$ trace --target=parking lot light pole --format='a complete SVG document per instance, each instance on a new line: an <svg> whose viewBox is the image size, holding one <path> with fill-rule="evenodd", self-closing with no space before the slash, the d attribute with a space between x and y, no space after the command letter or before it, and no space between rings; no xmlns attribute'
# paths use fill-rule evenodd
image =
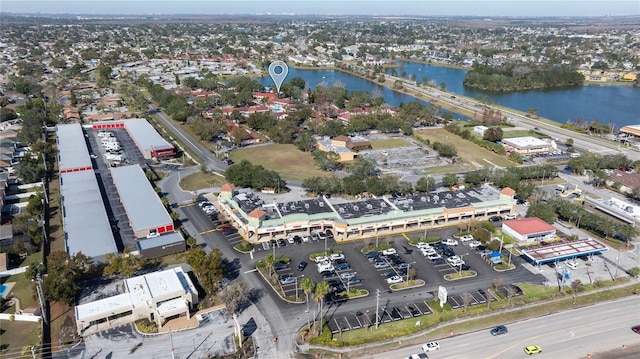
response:
<svg viewBox="0 0 640 359"><path fill-rule="evenodd" d="M465 255L469 255L469 253L465 253L465 254L460 255L460 258L461 262L459 268L460 268L459 271L459 276L461 276L462 267L463 263L462 259Z"/></svg>
<svg viewBox="0 0 640 359"><path fill-rule="evenodd" d="M411 264L415 264L416 262L415 260L414 262L408 263L407 266L407 275L406 273L407 278L406 280L408 284L409 281L409 273Z"/></svg>

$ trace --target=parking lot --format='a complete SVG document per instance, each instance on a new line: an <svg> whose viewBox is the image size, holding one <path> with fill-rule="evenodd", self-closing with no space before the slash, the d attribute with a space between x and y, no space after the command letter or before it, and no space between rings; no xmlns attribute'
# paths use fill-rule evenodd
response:
<svg viewBox="0 0 640 359"><path fill-rule="evenodd" d="M129 220L120 199L109 169L113 162L106 159L104 155L108 153L102 143L97 131L87 129L88 148L90 152L96 175L107 213L109 217L116 242L119 250L129 247L136 248L136 241L134 237L133 231L129 225ZM143 169L147 168L147 162L142 155L128 134L125 129L110 129L122 148L120 152L126 158L126 162L121 163L126 165L139 164Z"/></svg>

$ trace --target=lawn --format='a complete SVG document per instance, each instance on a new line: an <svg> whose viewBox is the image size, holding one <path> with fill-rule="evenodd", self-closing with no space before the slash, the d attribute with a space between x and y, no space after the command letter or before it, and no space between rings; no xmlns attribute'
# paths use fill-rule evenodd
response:
<svg viewBox="0 0 640 359"><path fill-rule="evenodd" d="M2 325L0 343L0 357L4 357L4 353L11 357L25 357L27 356L20 356L23 346L32 345L40 346L39 334L41 334L40 323L27 322L21 321L9 321L3 320L1 324Z"/></svg>
<svg viewBox="0 0 640 359"><path fill-rule="evenodd" d="M301 180L316 176L328 176L328 173L320 170L309 152L300 152L293 144L269 144L271 145L258 146L232 151L231 156L236 163L245 160L257 165L262 165L264 168L273 170L280 174L284 179Z"/></svg>
<svg viewBox="0 0 640 359"><path fill-rule="evenodd" d="M398 138L393 138L391 139L387 139L371 141L370 142L374 150L386 149L402 147L408 147L412 145L406 141L406 140Z"/></svg>
<svg viewBox="0 0 640 359"><path fill-rule="evenodd" d="M457 149L458 157L465 163L471 164L475 167L482 167L491 166L491 164L504 167L514 165L505 156L501 156L494 153L456 135L442 128L431 129L416 131L415 134L420 136L424 139L428 139L432 142L436 141L451 144ZM449 170L454 170L454 173L461 169L460 166L455 165ZM468 170L475 170L476 168L465 169Z"/></svg>
<svg viewBox="0 0 640 359"><path fill-rule="evenodd" d="M180 181L180 186L183 190L190 191L194 191L200 189L220 186L227 182L224 177L217 175L209 173L204 173L200 171L184 177Z"/></svg>

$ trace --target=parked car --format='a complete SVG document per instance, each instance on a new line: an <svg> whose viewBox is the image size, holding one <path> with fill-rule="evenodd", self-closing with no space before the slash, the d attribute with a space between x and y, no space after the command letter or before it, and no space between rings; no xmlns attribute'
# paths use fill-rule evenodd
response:
<svg viewBox="0 0 640 359"><path fill-rule="evenodd" d="M280 262L278 262L273 264L273 269L276 270L280 270L288 268L288 264Z"/></svg>
<svg viewBox="0 0 640 359"><path fill-rule="evenodd" d="M426 249L431 248L431 245L429 243L425 242L418 242L416 245L417 248L422 249Z"/></svg>
<svg viewBox="0 0 640 359"><path fill-rule="evenodd" d="M393 248L389 248L382 251L382 255L387 256L397 253L395 249Z"/></svg>
<svg viewBox="0 0 640 359"><path fill-rule="evenodd" d="M441 257L437 257L437 258L432 259L432 263L435 265L440 265L445 264L445 260Z"/></svg>
<svg viewBox="0 0 640 359"><path fill-rule="evenodd" d="M357 274L356 272L344 272L340 274L340 276L341 278L346 280L349 279L354 278L358 275Z"/></svg>
<svg viewBox="0 0 640 359"><path fill-rule="evenodd" d="M503 325L498 325L500 326L495 327L490 331L491 335L496 336L506 334L508 331L507 327Z"/></svg>
<svg viewBox="0 0 640 359"><path fill-rule="evenodd" d="M439 254L435 253L434 253L427 255L428 259L429 259L433 261L433 260L438 258L442 259L442 258Z"/></svg>
<svg viewBox="0 0 640 359"><path fill-rule="evenodd" d="M318 234L314 232L312 233L311 234L311 238L313 241L317 241L319 238Z"/></svg>
<svg viewBox="0 0 640 359"><path fill-rule="evenodd" d="M302 241L306 243L307 241L308 243L310 239L309 235L302 235Z"/></svg>
<svg viewBox="0 0 640 359"><path fill-rule="evenodd" d="M457 246L459 242L451 238L448 238L441 241L441 243L442 243L449 246Z"/></svg>
<svg viewBox="0 0 640 359"><path fill-rule="evenodd" d="M407 357L406 359L428 359L427 355L424 353L419 353L417 354L413 354Z"/></svg>
<svg viewBox="0 0 640 359"><path fill-rule="evenodd" d="M386 280L388 284L401 283L403 281L402 277L398 276L399 275L395 275L391 277L386 279Z"/></svg>
<svg viewBox="0 0 640 359"><path fill-rule="evenodd" d="M484 249L479 252L479 254L481 257L490 256L493 251L489 249Z"/></svg>
<svg viewBox="0 0 640 359"><path fill-rule="evenodd" d="M503 220L512 220L517 218L517 214L507 214L503 216Z"/></svg>
<svg viewBox="0 0 640 359"><path fill-rule="evenodd" d="M578 268L578 262L574 261L568 261L564 264L569 268L575 270Z"/></svg>
<svg viewBox="0 0 640 359"><path fill-rule="evenodd" d="M293 236L289 236L288 235L287 240L289 244L294 244L295 242L294 238Z"/></svg>
<svg viewBox="0 0 640 359"><path fill-rule="evenodd" d="M334 270L326 270L321 272L320 271L320 275L324 278L334 277L336 274Z"/></svg>
<svg viewBox="0 0 640 359"><path fill-rule="evenodd" d="M528 355L537 354L542 352L542 350L540 346L535 345L531 345L524 348L524 352Z"/></svg>
<svg viewBox="0 0 640 359"><path fill-rule="evenodd" d="M428 256L433 255L438 253L432 248L429 248L421 250L422 255L424 256Z"/></svg>
<svg viewBox="0 0 640 359"><path fill-rule="evenodd" d="M329 257L325 256L316 256L314 260L316 263L327 262L329 261Z"/></svg>
<svg viewBox="0 0 640 359"><path fill-rule="evenodd" d="M151 232L147 234L146 238L148 239L155 238L160 236L160 233L158 232Z"/></svg>
<svg viewBox="0 0 640 359"><path fill-rule="evenodd" d="M477 241L478 240L474 240L470 242L469 241L468 246L471 248L476 248L481 245L481 242Z"/></svg>
<svg viewBox="0 0 640 359"><path fill-rule="evenodd" d="M389 267L389 264L385 261L378 261L374 263L374 267L378 269L383 268Z"/></svg>
<svg viewBox="0 0 640 359"><path fill-rule="evenodd" d="M410 266L410 264L406 263L402 263L398 265L398 269L401 270L405 269L405 270L409 268Z"/></svg>
<svg viewBox="0 0 640 359"><path fill-rule="evenodd" d="M364 254L365 258L369 259L370 258L374 258L379 256L379 252L377 251L371 251Z"/></svg>
<svg viewBox="0 0 640 359"><path fill-rule="evenodd" d="M341 271L344 270L349 270L351 268L349 263L344 262L335 266L335 270Z"/></svg>
<svg viewBox="0 0 640 359"><path fill-rule="evenodd" d="M348 285L353 285L361 283L361 279L357 277L353 277L348 279L347 282Z"/></svg>
<svg viewBox="0 0 640 359"><path fill-rule="evenodd" d="M473 241L474 239L473 235L468 234L460 237L461 242L465 243L466 242Z"/></svg>
<svg viewBox="0 0 640 359"><path fill-rule="evenodd" d="M342 254L334 253L330 255L329 259L333 261L345 259L345 256Z"/></svg>
<svg viewBox="0 0 640 359"><path fill-rule="evenodd" d="M225 230L223 232L224 235L229 235L233 234L237 232L237 229L232 227L232 228Z"/></svg>
<svg viewBox="0 0 640 359"><path fill-rule="evenodd" d="M429 342L425 344L422 346L422 350L426 353L430 352L431 351L438 350L440 347L439 343L434 341L435 342Z"/></svg>
<svg viewBox="0 0 640 359"><path fill-rule="evenodd" d="M303 261L301 261L298 265L298 270L303 271L307 267L308 263L309 262Z"/></svg>
<svg viewBox="0 0 640 359"><path fill-rule="evenodd" d="M503 219L499 216L493 216L489 218L489 221L492 222L498 222L502 220Z"/></svg>
<svg viewBox="0 0 640 359"><path fill-rule="evenodd" d="M321 232L317 232L317 235L320 240L326 240L327 237L325 233Z"/></svg>
<svg viewBox="0 0 640 359"><path fill-rule="evenodd" d="M283 285L292 284L296 282L296 277L291 276L280 279L280 283Z"/></svg>

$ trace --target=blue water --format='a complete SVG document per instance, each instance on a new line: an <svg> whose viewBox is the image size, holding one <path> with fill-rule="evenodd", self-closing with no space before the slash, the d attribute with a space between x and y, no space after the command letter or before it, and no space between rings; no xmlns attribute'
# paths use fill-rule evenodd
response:
<svg viewBox="0 0 640 359"><path fill-rule="evenodd" d="M624 86L603 86L591 85L573 88L541 91L526 91L507 93L493 93L467 89L462 85L467 70L435 66L407 61L402 67L395 68L399 76L404 70L408 79L413 73L418 81L425 77L437 86L444 82L448 91L469 97L487 99L493 103L524 111L534 107L540 116L561 123L581 118L589 121L596 120L602 123L613 123L618 128L631 124L640 124L640 87ZM338 82L350 91L366 91L383 96L385 102L393 106L416 101L427 104L408 95L398 93L376 83L340 71L324 70L301 70L290 67L287 80L297 76L303 78L311 89L322 83L330 87ZM264 86L273 86L273 81L268 76L259 80Z"/></svg>
<svg viewBox="0 0 640 359"><path fill-rule="evenodd" d="M9 286L3 284L2 286L1 284L0 291L0 297L3 297L5 295L9 288Z"/></svg>

